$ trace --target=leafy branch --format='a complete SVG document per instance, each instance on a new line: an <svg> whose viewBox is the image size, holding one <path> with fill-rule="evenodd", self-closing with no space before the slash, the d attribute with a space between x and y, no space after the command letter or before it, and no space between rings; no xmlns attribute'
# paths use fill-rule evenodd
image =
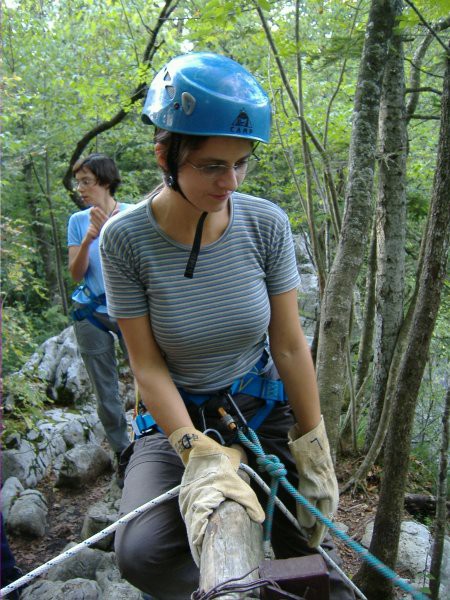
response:
<svg viewBox="0 0 450 600"><path fill-rule="evenodd" d="M127 115L131 106L144 97L147 89L147 83L140 83L134 90L125 104L111 119L103 121L87 132L78 142L70 159L69 164L63 178L63 185L68 191L73 202L79 207L80 201L78 194L72 190L71 182L72 178L72 167L79 158L91 140L95 139L100 134L113 128L124 119ZM156 43L158 36L163 26L178 4L178 0L166 0L156 20L156 25L150 30L150 36L143 54L143 62L146 66L150 66L156 52L159 48L161 44Z"/></svg>

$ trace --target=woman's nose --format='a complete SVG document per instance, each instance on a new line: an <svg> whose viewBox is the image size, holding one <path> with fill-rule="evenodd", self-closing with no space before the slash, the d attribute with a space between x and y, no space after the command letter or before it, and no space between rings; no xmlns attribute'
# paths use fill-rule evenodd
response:
<svg viewBox="0 0 450 600"><path fill-rule="evenodd" d="M236 171L234 167L230 167L229 169L218 178L217 183L224 189L230 190L234 190L238 187L239 181Z"/></svg>

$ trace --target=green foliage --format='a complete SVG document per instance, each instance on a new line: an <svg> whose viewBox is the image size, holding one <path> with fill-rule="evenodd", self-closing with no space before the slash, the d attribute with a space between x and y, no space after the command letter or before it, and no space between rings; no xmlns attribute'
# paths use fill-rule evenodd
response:
<svg viewBox="0 0 450 600"><path fill-rule="evenodd" d="M34 428L38 421L42 419L44 408L50 401L43 390L42 382L30 378L18 373L5 377L4 384L4 392L6 400L3 405L3 435L6 437L11 434L16 433L23 433Z"/></svg>
<svg viewBox="0 0 450 600"><path fill-rule="evenodd" d="M32 247L27 230L29 225L24 219L11 219L4 216L1 227L3 246L2 294L3 306L8 306L20 300L28 305L34 300L45 297L45 291L42 286L42 280L37 276L36 259L36 250Z"/></svg>
<svg viewBox="0 0 450 600"><path fill-rule="evenodd" d="M42 312L35 313L27 310L21 303L13 306L5 307L3 311L2 337L3 345L3 371L5 375L18 371L43 342L50 337L59 333L69 325L68 319L62 312L61 307L57 305L49 306Z"/></svg>
<svg viewBox="0 0 450 600"><path fill-rule="evenodd" d="M294 232L308 232L312 220L304 209L307 192L305 161L312 167L312 214L316 230L325 231L330 219L324 176L324 161L314 142L307 138L310 155L305 159L302 149L300 119L286 89L255 8L256 4L261 7L292 93L298 104L298 65L301 69L304 116L313 134L326 152L338 192L339 209L343 211L355 89L370 1L304 0L297 3L283 0L248 2L181 0L164 26L152 64L144 63L144 52L163 2L137 4L134 0L63 0L59 2L26 0L6 3L3 15L3 124L2 137L3 271L2 277L4 373L16 372L45 338L54 335L68 324L56 299L49 291L40 235L45 236L53 262L56 250L50 235L50 212L46 197L46 159L49 165L48 182L63 263L67 261L65 242L67 221L70 213L78 209L69 198L61 182L74 149L86 133L124 109L127 117L118 125L93 138L84 152L103 151L115 158L124 180L117 197L123 202L137 202L161 181L152 149L152 128L143 126L140 119L141 102L132 104L129 98L137 86L149 82L156 71L171 57L185 51L209 50L232 56L253 72L270 95L274 109L274 124L271 145L256 148L261 159L260 170L245 182L241 190L276 201L287 212ZM435 167L438 120L411 120L408 131L408 165L407 292L413 288L421 237L429 205ZM426 31L415 12L407 7L398 26L404 34L407 77L412 73L414 58ZM437 89L442 83L444 49L434 40L421 71L421 87ZM449 302L444 301L436 328L432 351L442 360L448 340ZM430 24L448 15L448 0L418 0L414 3ZM416 113L438 117L440 97L436 92L421 91ZM332 264L337 243L331 229L327 260L328 266ZM435 382L432 394L425 384L422 389L423 401L440 398ZM69 294L74 287L65 268L65 281ZM299 9L299 38L295 32L296 5ZM420 423L432 436L437 432L426 422ZM448 29L438 33L448 43ZM417 457L425 463L433 459L431 455ZM364 294L364 276L359 281Z"/></svg>
<svg viewBox="0 0 450 600"><path fill-rule="evenodd" d="M2 339L3 345L2 357L3 361L3 370L5 374L11 373L19 369L28 359L37 346L34 338L35 332L33 320L33 316L27 313L22 305L3 309Z"/></svg>

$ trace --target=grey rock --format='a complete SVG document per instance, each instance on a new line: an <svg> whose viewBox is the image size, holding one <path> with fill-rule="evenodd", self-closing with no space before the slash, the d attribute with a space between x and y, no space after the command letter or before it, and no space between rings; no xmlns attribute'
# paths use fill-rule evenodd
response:
<svg viewBox="0 0 450 600"><path fill-rule="evenodd" d="M84 484L94 481L99 475L111 468L111 459L107 452L100 446L96 444L89 443L83 445L74 447L65 454L61 466L56 484L59 487L79 487Z"/></svg>
<svg viewBox="0 0 450 600"><path fill-rule="evenodd" d="M48 508L47 503L43 494L36 490L29 489L22 492L11 508L8 517L8 530L12 533L18 535L24 535L30 537L43 537L46 532Z"/></svg>
<svg viewBox="0 0 450 600"><path fill-rule="evenodd" d="M26 440L21 440L20 445L18 449L7 449L2 452L2 482L13 476L19 479L24 487L32 487L36 484L38 480L33 466L36 461L36 452L33 444Z"/></svg>
<svg viewBox="0 0 450 600"><path fill-rule="evenodd" d="M105 502L99 502L90 507L88 513L85 517L81 533L81 538L84 540L89 538L111 525L118 519L118 511ZM114 533L113 533L100 540L93 547L99 548L103 550L111 550L113 547L114 537Z"/></svg>
<svg viewBox="0 0 450 600"><path fill-rule="evenodd" d="M450 539L447 535L444 540L444 549L442 561L441 565L440 582L440 597L445 598L450 596Z"/></svg>
<svg viewBox="0 0 450 600"><path fill-rule="evenodd" d="M111 582L103 591L102 598L110 600L142 600L142 595L141 591L136 588L132 586L127 582L123 580L117 582Z"/></svg>
<svg viewBox="0 0 450 600"><path fill-rule="evenodd" d="M40 581L25 589L20 600L100 600L103 598L101 590L95 581L82 578L77 578L64 582Z"/></svg>
<svg viewBox="0 0 450 600"><path fill-rule="evenodd" d="M50 397L67 406L74 406L87 400L92 394L92 389L89 378L80 354L72 325L64 330L58 335L48 339L30 359L22 369L21 372L26 375L31 373L38 376L46 385L47 393Z"/></svg>
<svg viewBox="0 0 450 600"><path fill-rule="evenodd" d="M8 517L10 509L16 500L24 490L24 488L20 481L17 477L9 477L4 483L1 492L1 509L4 521L6 524L8 521Z"/></svg>
<svg viewBox="0 0 450 600"><path fill-rule="evenodd" d="M420 523L413 521L404 521L401 525L398 556L396 569L409 572L412 585L419 589L428 585L428 572L430 566L433 540L427 527ZM441 568L441 584L440 588L442 598L446 598L450 589L450 539L447 537L444 544L444 550ZM367 548L369 548L372 536L374 523L372 522L367 525L361 544Z"/></svg>
<svg viewBox="0 0 450 600"><path fill-rule="evenodd" d="M104 557L98 566L96 573L96 580L102 590L104 599L109 598L116 600L142 600L141 592L130 584L121 578L120 573L117 567L114 552L104 553Z"/></svg>
<svg viewBox="0 0 450 600"><path fill-rule="evenodd" d="M67 557L64 561L50 569L46 577L53 581L68 581L68 580L82 577L86 579L95 579L96 570L98 566L104 558L104 552L100 550L86 547L82 549L72 556ZM66 546L61 554L75 547L77 544L71 543Z"/></svg>
<svg viewBox="0 0 450 600"><path fill-rule="evenodd" d="M85 443L86 441L85 431L80 421L75 419L76 418L71 419L68 417L66 421L57 424L56 429L61 435L69 449L79 444Z"/></svg>

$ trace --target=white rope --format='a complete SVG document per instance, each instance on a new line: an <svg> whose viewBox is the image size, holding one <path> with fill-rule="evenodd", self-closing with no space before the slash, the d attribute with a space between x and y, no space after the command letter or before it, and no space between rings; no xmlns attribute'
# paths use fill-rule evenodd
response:
<svg viewBox="0 0 450 600"><path fill-rule="evenodd" d="M133 519L138 515L143 513L149 509L177 496L181 486L178 485L167 492L133 510L106 528L47 562L0 590L0 598L4 597L8 594L31 581L67 559L77 554L83 549L92 545L115 531L122 525L127 523Z"/></svg>

